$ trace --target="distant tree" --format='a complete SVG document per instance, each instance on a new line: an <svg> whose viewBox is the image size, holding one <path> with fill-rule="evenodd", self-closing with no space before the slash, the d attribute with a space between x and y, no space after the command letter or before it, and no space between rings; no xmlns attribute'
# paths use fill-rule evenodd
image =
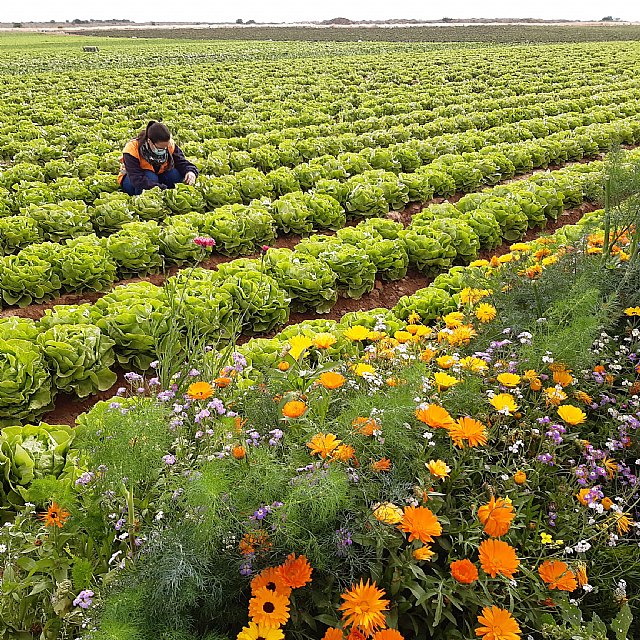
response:
<svg viewBox="0 0 640 640"><path fill-rule="evenodd" d="M442 20L442 22L448 23L453 21L453 19L448 17L443 17Z"/></svg>
<svg viewBox="0 0 640 640"><path fill-rule="evenodd" d="M247 21L246 24L256 24L256 21L252 19L251 19Z"/></svg>
<svg viewBox="0 0 640 640"><path fill-rule="evenodd" d="M21 28L23 27L23 23L19 22L14 22L13 24L13 28Z"/></svg>
<svg viewBox="0 0 640 640"><path fill-rule="evenodd" d="M50 23L55 23L55 19L54 21L53 19L48 22Z"/></svg>
<svg viewBox="0 0 640 640"><path fill-rule="evenodd" d="M243 24L243 20L242 18L238 18L235 22L237 23L235 24Z"/></svg>
<svg viewBox="0 0 640 640"><path fill-rule="evenodd" d="M606 16L601 19L601 22L609 22L614 21L614 18L611 16Z"/></svg>

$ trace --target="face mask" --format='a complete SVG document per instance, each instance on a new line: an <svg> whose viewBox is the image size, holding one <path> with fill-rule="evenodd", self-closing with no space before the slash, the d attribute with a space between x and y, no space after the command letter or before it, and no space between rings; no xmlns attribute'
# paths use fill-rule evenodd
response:
<svg viewBox="0 0 640 640"><path fill-rule="evenodd" d="M168 157L168 149L162 149L158 148L152 149L150 144L147 142L147 146L153 158L159 162L165 162Z"/></svg>

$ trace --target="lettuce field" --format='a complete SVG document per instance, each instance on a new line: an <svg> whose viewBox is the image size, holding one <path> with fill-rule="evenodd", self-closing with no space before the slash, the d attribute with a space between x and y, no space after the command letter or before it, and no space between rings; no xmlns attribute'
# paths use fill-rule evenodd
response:
<svg viewBox="0 0 640 640"><path fill-rule="evenodd" d="M1 34L0 39L0 566L0 634L16 640L428 640L631 640L640 636L640 43L633 41L542 44L143 39ZM127 196L117 182L123 148L151 120L162 120L199 174L195 184Z"/></svg>

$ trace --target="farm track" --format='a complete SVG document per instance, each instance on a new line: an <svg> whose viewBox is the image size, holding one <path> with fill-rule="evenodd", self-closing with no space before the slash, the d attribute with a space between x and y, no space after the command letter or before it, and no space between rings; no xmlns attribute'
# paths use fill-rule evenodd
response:
<svg viewBox="0 0 640 640"><path fill-rule="evenodd" d="M111 285L108 290L97 292L67 293L40 304L34 304L24 307L10 307L0 310L0 318L19 317L37 320L44 316L45 312L57 305L78 305L97 301L116 287L132 283L145 281L161 286L167 277L173 276L185 269L193 268L189 266L185 267L171 266L163 273L118 280ZM401 223L406 227L410 223L413 216L429 205L445 202L455 203L469 193L459 191L449 197L437 197L421 203L410 203L403 210L390 212L386 217ZM529 178L537 174L601 160L606 155L602 153L595 156L557 165L550 165L546 168L542 168L501 181L497 184L508 184ZM216 269L219 265L241 257L252 258L260 257L258 252L249 255L232 257L217 254L197 265L206 269ZM292 249L302 240L303 236L291 234L278 236L272 244L272 248L287 248ZM317 230L313 233L333 236L335 232L328 230ZM346 226L354 226L366 218L349 220ZM422 276L415 272L414 276L418 279ZM624 146L629 149L637 148L634 146ZM545 230L552 229L550 225ZM332 317L331 314L323 317ZM391 285L398 283L385 283Z"/></svg>
<svg viewBox="0 0 640 640"><path fill-rule="evenodd" d="M374 290L360 299L340 298L328 314L319 314L312 312L292 313L286 326L317 318L338 320L346 313L354 311L364 311L381 307L392 308L401 297L412 294L430 284L434 278L420 273L414 269L410 269L406 276L399 281L387 282L377 279ZM111 389L80 400L72 394L62 394L57 397L55 408L43 416L42 420L50 424L65 424L74 425L77 417L88 410L99 401L107 400L116 394L118 387L127 386L123 370L116 370L118 379ZM530 229L522 240L526 242L570 224L575 224L584 214L597 209L599 205L592 203L584 203L578 207L566 210L554 221L550 221L544 229ZM510 242L505 242L494 250L482 250L477 258L487 259L505 254L509 251ZM238 340L238 344L243 344L253 337L272 337L285 327L281 327L276 331L255 336L241 335ZM206 268L211 268L227 260L222 256L217 256L206 262ZM285 246L286 241L292 246L293 237L284 237L278 246ZM145 278L158 284L163 280L162 275ZM53 302L46 305L36 305L40 309L40 316L44 313L44 309L53 306ZM75 296L82 299L74 303L89 302L88 297ZM31 307L28 308L8 311L27 311ZM105 294L95 294L95 299ZM61 298L54 302L61 305ZM65 300L66 305L73 303ZM30 314L21 317L32 317Z"/></svg>

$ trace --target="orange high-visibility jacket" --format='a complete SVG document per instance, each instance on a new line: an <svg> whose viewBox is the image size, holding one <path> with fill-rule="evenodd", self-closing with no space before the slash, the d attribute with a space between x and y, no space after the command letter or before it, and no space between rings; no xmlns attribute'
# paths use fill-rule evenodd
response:
<svg viewBox="0 0 640 640"><path fill-rule="evenodd" d="M123 155L120 160L121 165L118 180L121 184L127 172L124 163L124 154L129 154L138 160L140 164L140 168L143 170L155 171L157 174L161 174L168 170L170 166L170 160L168 159L161 165L157 172L155 170L153 166L141 156L139 149L139 139L134 138L128 142L124 148ZM170 156L173 155L176 146L172 138L170 140L168 146L168 151Z"/></svg>

